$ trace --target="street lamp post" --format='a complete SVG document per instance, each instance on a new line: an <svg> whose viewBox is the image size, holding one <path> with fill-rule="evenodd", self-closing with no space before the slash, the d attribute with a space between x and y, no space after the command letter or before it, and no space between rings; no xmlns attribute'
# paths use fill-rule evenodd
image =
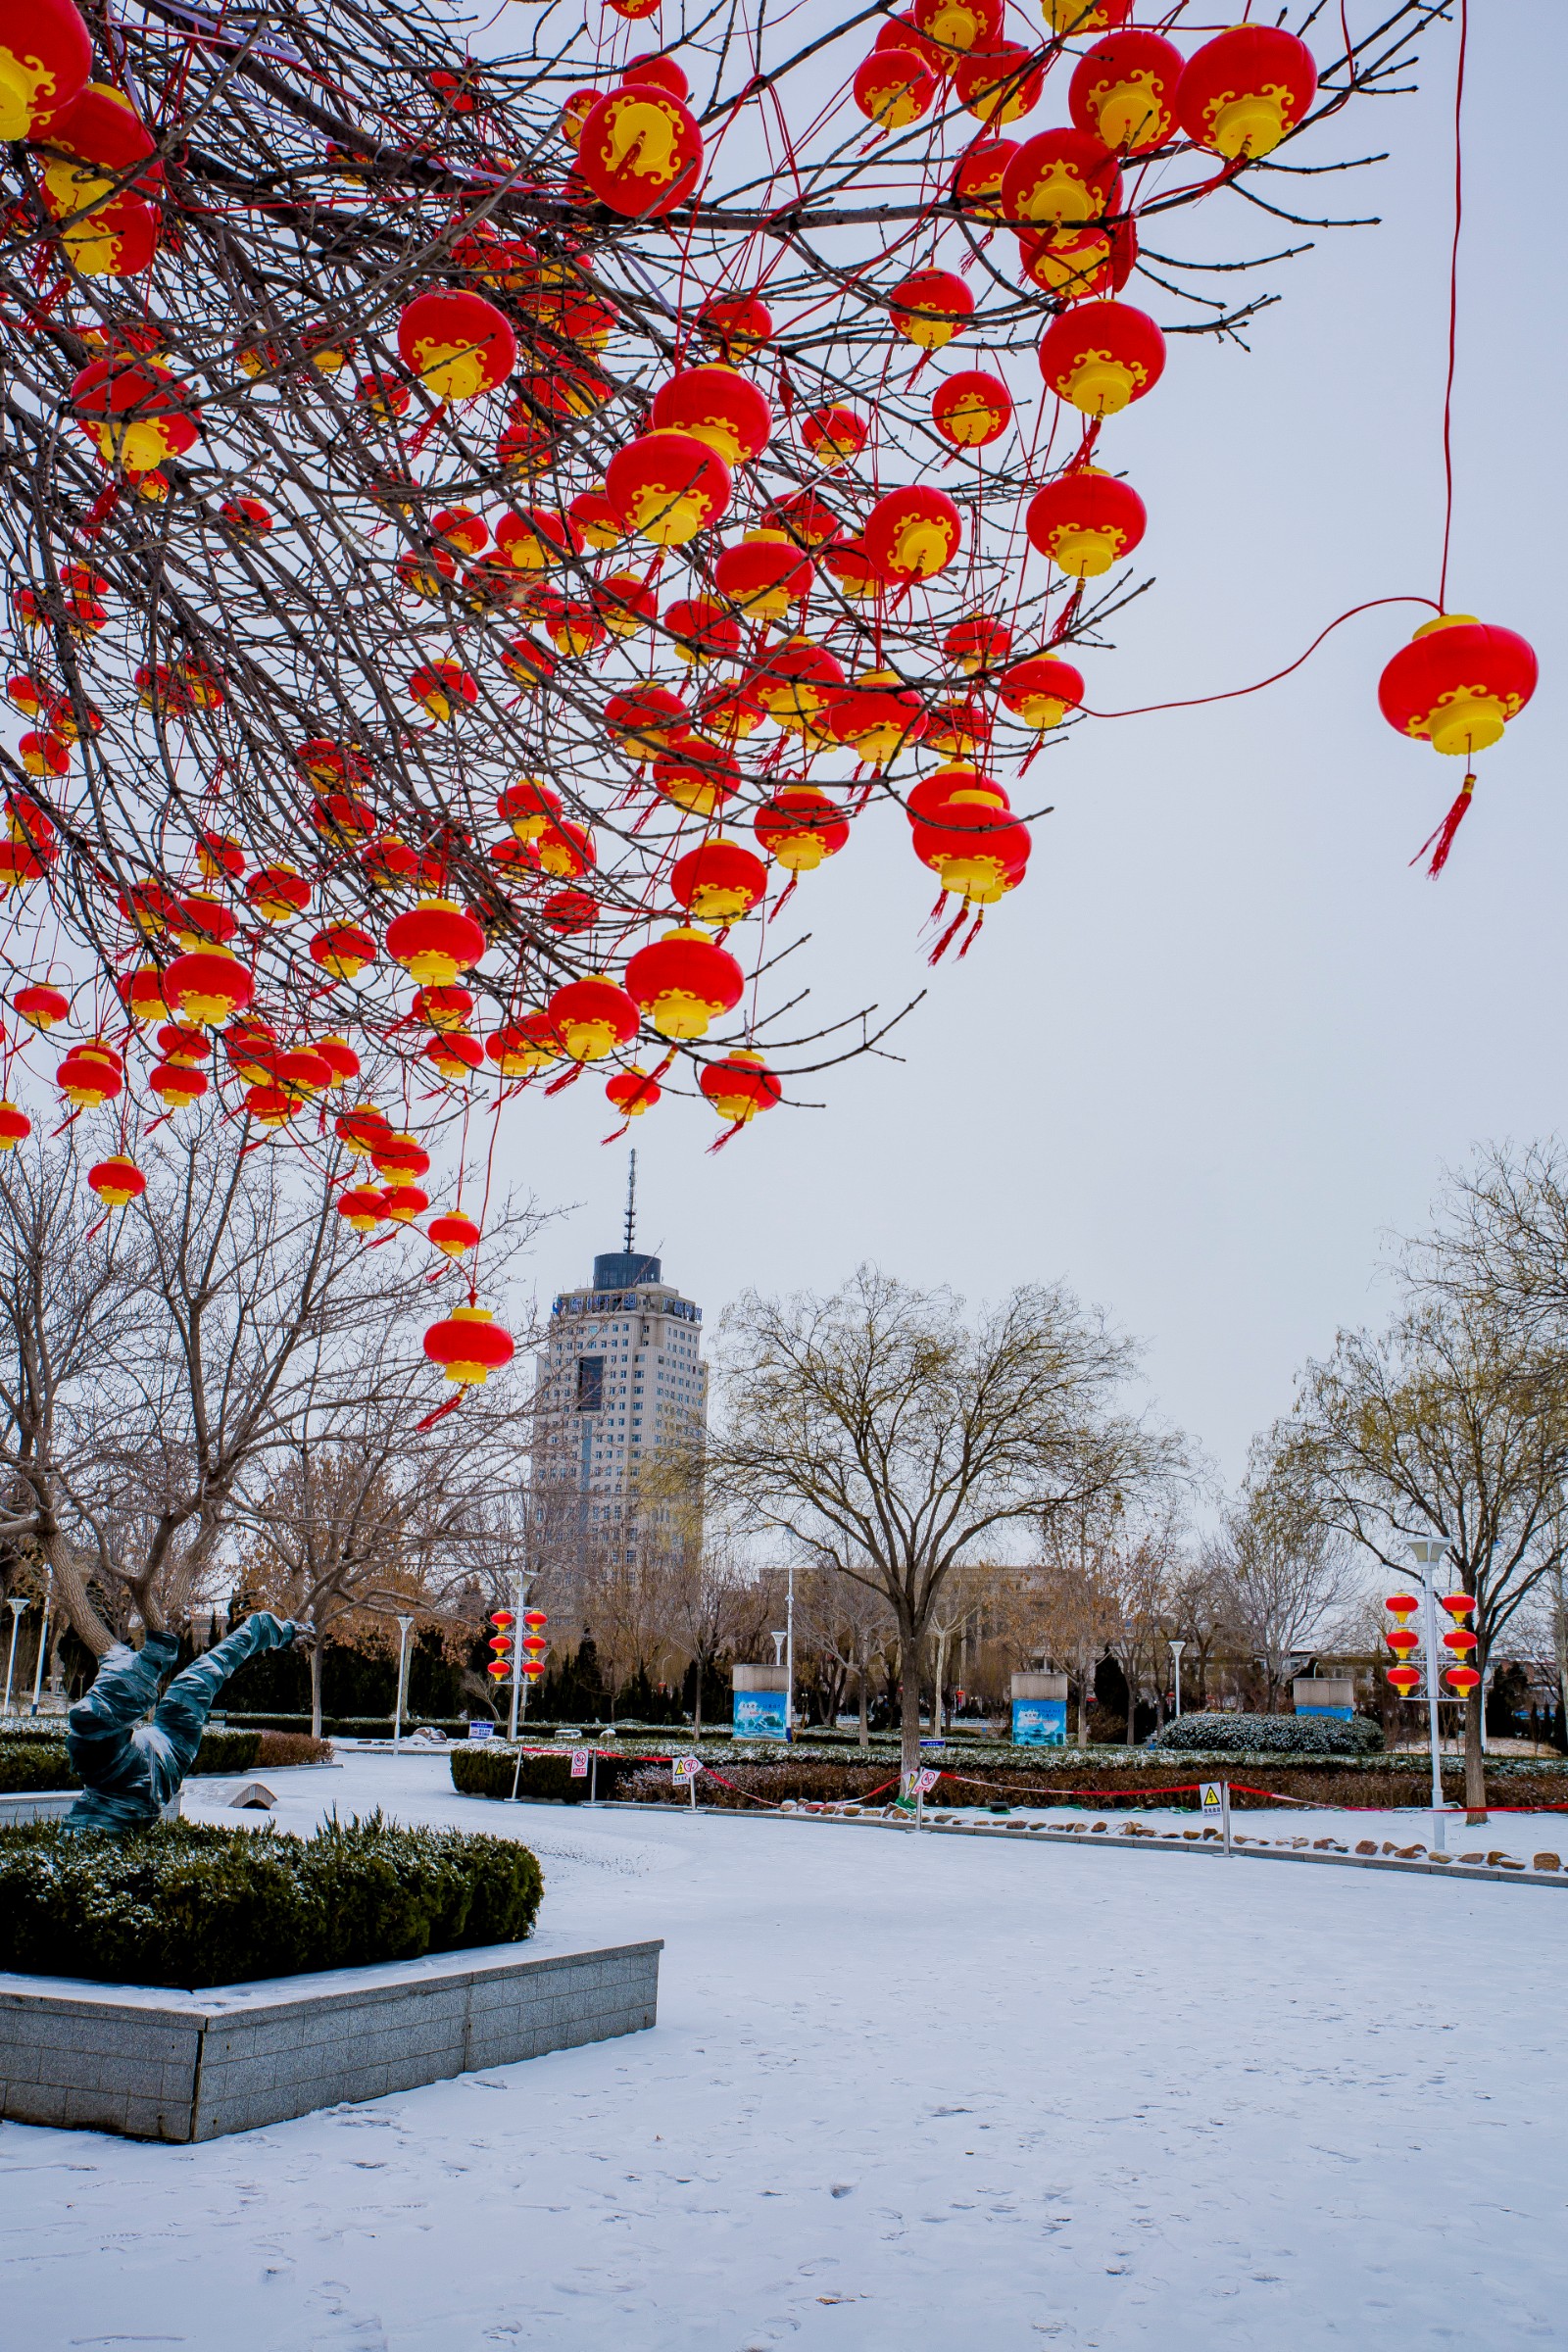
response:
<svg viewBox="0 0 1568 2352"><path fill-rule="evenodd" d="M788 1571L786 1625L786 1651L785 1660L787 1675L786 1707L786 1740L792 1742L794 1715L794 1614L793 1562Z"/></svg>
<svg viewBox="0 0 1568 2352"><path fill-rule="evenodd" d="M414 1621L413 1615L401 1614L396 1619L400 1633L395 1722L394 1729L394 1754L401 1753L401 1732L405 1701L405 1678L408 1633Z"/></svg>
<svg viewBox="0 0 1568 2352"><path fill-rule="evenodd" d="M49 1620L52 1601L52 1567L47 1578L30 1712L35 1718L39 1711L42 1679L48 1644Z"/></svg>
<svg viewBox="0 0 1568 2352"><path fill-rule="evenodd" d="M1167 1645L1172 1655L1174 1663L1174 1716L1179 1719L1182 1712L1181 1686L1181 1656L1186 1644L1185 1639L1176 1639L1168 1642Z"/></svg>
<svg viewBox="0 0 1568 2352"><path fill-rule="evenodd" d="M12 1597L7 1603L13 1615L9 1649L3 1712L9 1716L11 1709L11 1699L14 1666L21 1616L29 1605L28 1599Z"/></svg>
<svg viewBox="0 0 1568 2352"><path fill-rule="evenodd" d="M1450 1548L1448 1539L1411 1541L1410 1549L1422 1577L1426 1693L1428 1707L1434 1851L1446 1851L1445 1806L1442 1787L1439 1731L1438 1642L1435 1585L1437 1573Z"/></svg>

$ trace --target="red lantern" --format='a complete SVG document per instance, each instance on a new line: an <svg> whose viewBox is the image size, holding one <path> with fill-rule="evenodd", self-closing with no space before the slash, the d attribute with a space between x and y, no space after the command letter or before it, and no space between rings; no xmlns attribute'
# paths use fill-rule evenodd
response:
<svg viewBox="0 0 1568 2352"><path fill-rule="evenodd" d="M261 867L247 879L244 888L245 903L268 924L281 926L293 920L310 905L311 884L297 869L287 864L279 863Z"/></svg>
<svg viewBox="0 0 1568 2352"><path fill-rule="evenodd" d="M704 156L703 138L695 118L677 98L650 83L637 83L611 92L598 101L581 123L576 168L592 191L613 211L627 218L662 217L695 194L701 179Z"/></svg>
<svg viewBox="0 0 1568 2352"><path fill-rule="evenodd" d="M463 1084L484 1065L484 1052L480 1041L466 1033L451 1034L438 1032L424 1047L423 1055L443 1080L449 1083Z"/></svg>
<svg viewBox="0 0 1568 2352"><path fill-rule="evenodd" d="M376 1226L388 1220L388 1206L386 1197L380 1190L367 1185L356 1185L341 1191L336 1204L337 1214L357 1233L364 1234L373 1231Z"/></svg>
<svg viewBox="0 0 1568 2352"><path fill-rule="evenodd" d="M826 649L800 635L773 650L752 674L748 687L778 727L810 739L827 740L824 714L846 685L843 667Z"/></svg>
<svg viewBox="0 0 1568 2352"><path fill-rule="evenodd" d="M1176 90L1185 65L1181 54L1172 43L1151 30L1128 28L1095 44L1079 60L1069 84L1068 105L1074 126L1121 154L1145 154L1164 144L1174 130Z"/></svg>
<svg viewBox="0 0 1568 2352"><path fill-rule="evenodd" d="M1316 64L1304 42L1278 26L1238 25L1221 32L1194 53L1184 68L1175 93L1175 111L1184 129L1198 146L1232 160L1254 159L1268 154L1305 118L1317 93Z"/></svg>
<svg viewBox="0 0 1568 2352"><path fill-rule="evenodd" d="M562 1047L548 1013L536 1009L493 1032L486 1042L485 1053L504 1077L524 1076L561 1058Z"/></svg>
<svg viewBox="0 0 1568 2352"><path fill-rule="evenodd" d="M74 377L70 395L74 413L97 448L102 463L134 474L149 472L169 459L186 453L197 439L200 411L187 387L168 369L150 360L123 352L92 362Z"/></svg>
<svg viewBox="0 0 1568 2352"><path fill-rule="evenodd" d="M359 1077L361 1073L360 1057L342 1037L333 1035L319 1039L314 1050L327 1065L329 1073L328 1084L332 1089L341 1088L348 1080Z"/></svg>
<svg viewBox="0 0 1568 2352"><path fill-rule="evenodd" d="M1043 335L1039 348L1039 367L1048 385L1061 398L1088 415L1100 416L1118 413L1152 389L1163 370L1165 356L1164 338L1154 321L1139 309L1118 302L1099 301L1080 304L1055 318Z"/></svg>
<svg viewBox="0 0 1568 2352"><path fill-rule="evenodd" d="M273 1064L273 1073L278 1084L302 1100L312 1099L324 1091L331 1083L331 1065L311 1046L307 1044L285 1050L277 1055Z"/></svg>
<svg viewBox="0 0 1568 2352"><path fill-rule="evenodd" d="M855 749L858 759L880 772L902 749L910 748L924 736L927 719L919 691L904 685L894 670L863 673L829 707L828 725L834 739Z"/></svg>
<svg viewBox="0 0 1568 2352"><path fill-rule="evenodd" d="M18 990L12 1000L14 1010L33 1028L46 1032L58 1021L66 1019L70 1010L70 1001L62 991L47 984L28 984Z"/></svg>
<svg viewBox="0 0 1568 2352"><path fill-rule="evenodd" d="M111 1210L122 1209L146 1191L146 1178L127 1156L116 1155L94 1165L89 1169L86 1180L93 1193Z"/></svg>
<svg viewBox="0 0 1568 2352"><path fill-rule="evenodd" d="M1420 1670L1410 1665L1396 1665L1388 1671L1387 1680L1401 1697L1410 1697L1420 1689L1422 1678Z"/></svg>
<svg viewBox="0 0 1568 2352"><path fill-rule="evenodd" d="M434 1218L426 1229L428 1238L443 1254L454 1259L478 1247L481 1230L471 1218L461 1212L450 1212Z"/></svg>
<svg viewBox="0 0 1568 2352"><path fill-rule="evenodd" d="M222 1041L225 1054L236 1076L243 1082L264 1082L270 1075L276 1050L275 1032L270 1023L255 1015L237 1021L225 1033Z"/></svg>
<svg viewBox="0 0 1568 2352"><path fill-rule="evenodd" d="M1005 172L1018 152L1018 142L1003 139L971 147L953 173L951 185L954 197L971 218L998 222L1005 217L1002 192Z"/></svg>
<svg viewBox="0 0 1568 2352"><path fill-rule="evenodd" d="M478 697L477 681L458 662L445 657L416 669L409 679L409 694L434 723L448 723L460 708L476 704Z"/></svg>
<svg viewBox="0 0 1568 2352"><path fill-rule="evenodd" d="M864 542L868 556L890 581L910 584L930 578L947 568L960 550L962 525L956 505L942 492L919 485L913 485L882 496L872 509L865 525Z"/></svg>
<svg viewBox="0 0 1568 2352"><path fill-rule="evenodd" d="M462 405L494 389L510 375L516 365L516 341L508 319L492 303L472 290L439 289L417 295L402 309L397 326L400 357L438 401Z"/></svg>
<svg viewBox="0 0 1568 2352"><path fill-rule="evenodd" d="M731 500L731 482L727 467L708 444L687 433L660 430L642 435L614 454L606 470L606 492L612 506L626 530L659 546L683 545L723 514Z"/></svg>
<svg viewBox="0 0 1568 2352"><path fill-rule="evenodd" d="M415 909L394 919L386 934L386 953L420 985L451 986L461 973L477 963L485 951L485 935L481 924L451 901L434 898L422 900Z"/></svg>
<svg viewBox="0 0 1568 2352"><path fill-rule="evenodd" d="M361 925L345 921L330 924L313 936L310 949L312 959L333 979L352 980L376 957L373 936Z"/></svg>
<svg viewBox="0 0 1568 2352"><path fill-rule="evenodd" d="M490 1311L472 1304L457 1307L449 1318L432 1326L424 1335L423 1348L428 1358L440 1365L447 1380L460 1387L482 1385L491 1372L503 1369L514 1354L514 1343L509 1334L495 1323Z"/></svg>
<svg viewBox="0 0 1568 2352"><path fill-rule="evenodd" d="M1478 1670L1466 1665L1456 1665L1446 1670L1444 1680L1458 1696L1467 1697L1479 1688L1482 1678Z"/></svg>
<svg viewBox="0 0 1568 2352"><path fill-rule="evenodd" d="M850 827L841 806L816 786L801 784L781 786L758 811L752 827L761 849L794 874L813 870L825 859L837 854L848 843Z"/></svg>
<svg viewBox="0 0 1568 2352"><path fill-rule="evenodd" d="M652 779L656 792L689 813L707 818L712 816L738 790L742 781L740 768L732 754L695 734L687 736L654 761Z"/></svg>
<svg viewBox="0 0 1568 2352"><path fill-rule="evenodd" d="M1065 715L1081 706L1085 689L1081 674L1070 663L1043 655L1012 663L1003 674L999 685L1003 707L1029 726L1044 732L1059 724Z"/></svg>
<svg viewBox="0 0 1568 2352"><path fill-rule="evenodd" d="M529 572L545 569L582 552L585 537L572 515L530 507L507 514L496 527L496 547L514 568Z"/></svg>
<svg viewBox="0 0 1568 2352"><path fill-rule="evenodd" d="M98 1108L121 1094L123 1084L122 1056L100 1039L91 1039L69 1051L57 1069L55 1083L66 1099L76 1108Z"/></svg>
<svg viewBox="0 0 1568 2352"><path fill-rule="evenodd" d="M522 778L497 796L497 812L510 826L516 839L523 842L535 840L561 808L560 795L540 778Z"/></svg>
<svg viewBox="0 0 1568 2352"><path fill-rule="evenodd" d="M904 46L883 47L879 44L858 65L853 83L853 98L861 113L885 130L904 129L929 113L939 86L938 78L915 52Z"/></svg>
<svg viewBox="0 0 1568 2352"><path fill-rule="evenodd" d="M71 106L87 85L92 68L92 39L73 0L29 0L25 7L12 0L0 29L0 141L11 143L44 137L51 121Z"/></svg>
<svg viewBox="0 0 1568 2352"><path fill-rule="evenodd" d="M638 1068L615 1073L606 1084L605 1093L612 1105L626 1119L643 1115L649 1109L656 1106L662 1096L662 1090L655 1079Z"/></svg>
<svg viewBox="0 0 1568 2352"><path fill-rule="evenodd" d="M837 536L840 528L839 519L832 508L813 491L808 489L795 492L771 504L761 514L760 527L771 533L781 532L805 549L813 550Z"/></svg>
<svg viewBox="0 0 1568 2352"><path fill-rule="evenodd" d="M719 1116L733 1126L748 1124L757 1114L770 1110L780 1101L782 1091L779 1080L767 1069L761 1055L737 1049L704 1068L699 1082L701 1091Z"/></svg>
<svg viewBox="0 0 1568 2352"><path fill-rule="evenodd" d="M597 865L597 855L593 839L586 828L564 817L554 817L540 834L536 845L539 869L554 879L577 880Z"/></svg>
<svg viewBox="0 0 1568 2352"><path fill-rule="evenodd" d="M707 444L729 468L757 459L766 447L773 429L773 412L763 392L748 378L719 364L684 368L664 383L655 395L651 415L654 428L686 434Z"/></svg>
<svg viewBox="0 0 1568 2352"><path fill-rule="evenodd" d="M302 1098L284 1088L261 1082L246 1088L245 1106L247 1113L265 1128L275 1129L288 1124L302 1106Z"/></svg>
<svg viewBox="0 0 1568 2352"><path fill-rule="evenodd" d="M1477 1603L1474 1595L1461 1592L1441 1596L1440 1604L1448 1614L1457 1623L1474 1613Z"/></svg>
<svg viewBox="0 0 1568 2352"><path fill-rule="evenodd" d="M901 281L890 298L891 322L898 333L920 348L930 350L945 346L974 313L974 299L964 280L951 272L933 269L913 272Z"/></svg>
<svg viewBox="0 0 1568 2352"><path fill-rule="evenodd" d="M142 197L157 190L163 176L162 166L152 161L156 144L126 96L112 85L89 81L70 103L55 110L48 124L40 185L45 205L61 228L74 268L83 275L128 275L151 265L160 216Z"/></svg>
<svg viewBox="0 0 1568 2352"><path fill-rule="evenodd" d="M671 690L648 683L610 698L605 708L605 723L612 740L637 764L646 765L690 732L691 715L681 698Z"/></svg>
<svg viewBox="0 0 1568 2352"><path fill-rule="evenodd" d="M677 904L697 921L721 925L744 918L766 894L767 870L761 859L738 843L719 835L682 856L670 870L670 890Z"/></svg>
<svg viewBox="0 0 1568 2352"><path fill-rule="evenodd" d="M787 613L791 605L807 601L814 580L813 566L795 542L781 533L760 531L721 552L714 564L714 588L743 613L756 620L779 620Z"/></svg>
<svg viewBox="0 0 1568 2352"><path fill-rule="evenodd" d="M1118 161L1102 140L1080 129L1063 128L1043 132L1022 143L1008 165L1001 186L1004 218L1010 222L1058 227L1083 224L1121 210L1121 175Z"/></svg>
<svg viewBox="0 0 1568 2352"><path fill-rule="evenodd" d="M1386 1636L1389 1648L1399 1658L1406 1658L1418 1645L1418 1638L1414 1631L1404 1626L1398 1626Z"/></svg>
<svg viewBox="0 0 1568 2352"><path fill-rule="evenodd" d="M1031 113L1040 100L1044 78L1043 68L1036 62L1037 52L1017 44L1000 43L982 50L973 50L957 65L954 77L954 93L961 107L991 127L1011 122Z"/></svg>
<svg viewBox="0 0 1568 2352"><path fill-rule="evenodd" d="M1042 0L1045 22L1049 30L1056 34L1078 36L1121 25L1129 12L1132 0Z"/></svg>
<svg viewBox="0 0 1568 2352"><path fill-rule="evenodd" d="M0 1099L0 1155L9 1152L30 1135L32 1130L30 1118L14 1103Z"/></svg>
<svg viewBox="0 0 1568 2352"><path fill-rule="evenodd" d="M568 888L550 895L540 907L540 918L548 926L563 936L574 936L592 927L598 918L598 903L590 893L576 888Z"/></svg>
<svg viewBox="0 0 1568 2352"><path fill-rule="evenodd" d="M1462 1658L1475 1650L1478 1645L1478 1638L1474 1632L1467 1628L1456 1627L1442 1637L1443 1646Z"/></svg>
<svg viewBox="0 0 1568 2352"><path fill-rule="evenodd" d="M939 875L944 893L959 894L965 905L983 906L996 903L1022 880L1031 846L1028 830L1013 819L1004 799L982 775L963 780L928 820L914 823L911 843L919 859Z"/></svg>
<svg viewBox="0 0 1568 2352"><path fill-rule="evenodd" d="M696 324L700 336L717 351L727 365L749 356L767 344L773 334L773 319L765 304L755 296L708 297L698 309Z"/></svg>
<svg viewBox="0 0 1568 2352"><path fill-rule="evenodd" d="M994 615L979 613L966 616L951 626L943 639L943 651L970 675L990 669L1005 660L1013 642L1013 631Z"/></svg>
<svg viewBox="0 0 1568 2352"><path fill-rule="evenodd" d="M413 1016L436 1031L448 1031L466 1027L474 1011L474 998L466 988L455 985L422 987L416 992L413 1007Z"/></svg>
<svg viewBox="0 0 1568 2352"><path fill-rule="evenodd" d="M149 1075L149 1086L171 1111L192 1105L204 1098L209 1090L209 1080L201 1070L189 1066L182 1061L158 1062Z"/></svg>
<svg viewBox="0 0 1568 2352"><path fill-rule="evenodd" d="M1420 1607L1418 1596L1401 1593L1389 1597L1385 1603L1386 1609L1402 1623Z"/></svg>
<svg viewBox="0 0 1568 2352"><path fill-rule="evenodd" d="M946 380L932 397L931 416L937 432L954 448L988 447L1005 431L1013 416L1011 397L1000 378L984 370L965 370Z"/></svg>
<svg viewBox="0 0 1568 2352"><path fill-rule="evenodd" d="M740 648L740 628L723 606L711 597L673 600L664 610L662 626L673 642L679 659L689 664L732 658Z"/></svg>
<svg viewBox="0 0 1568 2352"><path fill-rule="evenodd" d="M864 419L854 411L842 406L830 406L809 412L802 423L801 438L806 448L826 472L837 471L861 454L868 440L868 427Z"/></svg>
<svg viewBox="0 0 1568 2352"><path fill-rule="evenodd" d="M632 573L614 573L594 586L595 609L609 630L618 638L627 638L652 625L658 617L657 591Z"/></svg>
<svg viewBox="0 0 1568 2352"><path fill-rule="evenodd" d="M1136 231L1131 220L1113 223L1094 222L1045 231L1018 230L1020 264L1031 283L1066 304L1107 297L1125 286L1138 253Z"/></svg>
<svg viewBox="0 0 1568 2352"><path fill-rule="evenodd" d="M599 972L565 984L552 995L548 1007L551 1024L567 1057L577 1062L602 1059L636 1037L639 1025L638 1008L628 994L606 975Z"/></svg>
<svg viewBox="0 0 1568 2352"><path fill-rule="evenodd" d="M1428 740L1439 753L1471 758L1500 741L1505 727L1531 698L1539 678L1536 658L1528 643L1514 632L1460 614L1446 614L1421 624L1411 643L1395 655L1382 673L1378 696L1383 714L1400 733Z"/></svg>
<svg viewBox="0 0 1568 2352"><path fill-rule="evenodd" d="M372 1136L369 1155L377 1173L381 1175L390 1191L412 1189L430 1167L430 1154L409 1133L388 1131Z"/></svg>
<svg viewBox="0 0 1568 2352"><path fill-rule="evenodd" d="M24 844L0 842L0 891L8 896L11 891L40 878L46 869L46 861L37 852Z"/></svg>
<svg viewBox="0 0 1568 2352"><path fill-rule="evenodd" d="M745 975L737 959L699 930L678 926L634 954L626 966L625 990L657 1032L667 1039L686 1042L705 1036L712 1020L733 1009L744 992Z"/></svg>
<svg viewBox="0 0 1568 2352"><path fill-rule="evenodd" d="M407 1225L415 1223L430 1206L428 1196L417 1186L406 1184L389 1190L386 1197L388 1217L394 1224Z"/></svg>
<svg viewBox="0 0 1568 2352"><path fill-rule="evenodd" d="M885 19L876 35L874 46L877 50L906 50L912 53L938 83L950 75L956 61L955 53L934 41L918 27L911 15L894 15Z"/></svg>
<svg viewBox="0 0 1568 2352"><path fill-rule="evenodd" d="M251 976L227 949L217 945L178 956L168 968L163 979L163 996L169 1007L180 1020L202 1027L219 1027L250 1004L255 988Z"/></svg>
<svg viewBox="0 0 1568 2352"><path fill-rule="evenodd" d="M1147 510L1131 486L1085 466L1047 483L1032 500L1025 519L1031 543L1069 575L1081 578L1100 576L1140 544L1147 527Z"/></svg>
<svg viewBox="0 0 1568 2352"><path fill-rule="evenodd" d="M924 743L927 750L957 760L970 760L988 749L994 730L992 716L984 704L974 697L940 699L928 712Z"/></svg>
<svg viewBox="0 0 1568 2352"><path fill-rule="evenodd" d="M377 1144L390 1140L390 1132L385 1115L376 1105L367 1103L359 1105L336 1114L333 1123L335 1133L353 1158L367 1157Z"/></svg>
<svg viewBox="0 0 1568 2352"><path fill-rule="evenodd" d="M997 45L1004 22L1003 0L915 0L910 13L917 29L952 60L954 54L992 49Z"/></svg>

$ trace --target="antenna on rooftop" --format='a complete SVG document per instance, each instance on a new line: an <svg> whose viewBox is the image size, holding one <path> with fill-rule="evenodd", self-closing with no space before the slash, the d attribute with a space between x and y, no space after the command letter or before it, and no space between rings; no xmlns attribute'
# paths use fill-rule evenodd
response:
<svg viewBox="0 0 1568 2352"><path fill-rule="evenodd" d="M629 1153L629 1166L625 1220L624 1250L629 1257L633 1250L635 1226L636 1150L632 1148Z"/></svg>

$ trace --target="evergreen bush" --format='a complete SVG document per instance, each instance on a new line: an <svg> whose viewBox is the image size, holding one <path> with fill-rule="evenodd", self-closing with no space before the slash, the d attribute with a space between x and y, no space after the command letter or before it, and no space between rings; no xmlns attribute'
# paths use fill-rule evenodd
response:
<svg viewBox="0 0 1568 2352"><path fill-rule="evenodd" d="M540 1868L530 1850L514 1840L451 1830L396 1828L376 1813L368 1820L326 1824L306 1840L266 1831L232 1830L181 1822L156 1825L126 1838L72 1833L57 1821L0 1829L0 1968L16 1972L192 1988L341 1967L360 1966L524 1938L532 1929L542 1891Z"/></svg>
<svg viewBox="0 0 1568 2352"><path fill-rule="evenodd" d="M198 1775L226 1775L332 1760L330 1745L308 1736L251 1731L208 1731L204 1735L193 1771ZM57 1734L47 1737L0 1735L0 1794L74 1788L81 1785L71 1767L65 1740Z"/></svg>
<svg viewBox="0 0 1568 2352"><path fill-rule="evenodd" d="M578 1802L587 1800L592 1788L602 1799L618 1793L621 1785L645 1759L599 1756L596 1775L572 1779L569 1750L552 1755L518 1757L516 1748L490 1741L454 1750L450 1759L454 1787L462 1793L493 1798L551 1799Z"/></svg>
<svg viewBox="0 0 1568 2352"><path fill-rule="evenodd" d="M1154 1752L1251 1757L1266 1755L1313 1756L1369 1755L1381 1752L1385 1744L1380 1726L1366 1717L1284 1716L1210 1712L1183 1714L1145 1744Z"/></svg>

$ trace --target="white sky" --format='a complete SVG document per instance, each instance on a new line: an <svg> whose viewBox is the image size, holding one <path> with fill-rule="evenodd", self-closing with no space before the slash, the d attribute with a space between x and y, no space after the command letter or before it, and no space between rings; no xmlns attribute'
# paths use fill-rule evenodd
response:
<svg viewBox="0 0 1568 2352"><path fill-rule="evenodd" d="M1396 610L1352 621L1287 684L1240 704L1082 728L1046 769L1057 813L1040 823L1027 885L993 914L965 965L945 965L899 1039L904 1063L857 1062L825 1078L825 1111L777 1111L712 1158L707 1106L669 1102L638 1123L642 1244L713 1318L744 1286L830 1288L861 1258L981 1298L1023 1280L1063 1277L1145 1341L1152 1399L1235 1474L1250 1434L1288 1404L1296 1366L1380 1303L1373 1280L1384 1234L1420 1223L1443 1171L1483 1139L1546 1134L1560 1119L1564 946L1558 886L1568 829L1559 795L1562 472L1553 456L1563 351L1553 249L1555 109L1568 73L1568 17L1549 0L1472 10L1456 422L1457 505L1449 604L1522 630L1541 654L1544 679L1530 710L1482 764L1475 806L1441 883L1406 865L1458 788L1460 764L1397 740L1375 707L1378 671L1420 615ZM1381 227L1320 235L1314 253L1261 274L1286 300L1254 328L1252 355L1180 338L1156 393L1109 430L1152 514L1142 553L1157 586L1117 625L1118 650L1083 660L1093 706L1115 709L1243 684L1292 661L1334 613L1379 594L1436 592L1442 512L1441 420L1450 213L1453 38L1431 39L1419 96L1360 109L1354 153L1389 146L1391 163L1346 179L1298 182L1327 210L1381 214ZM920 939L932 884L891 814L800 889L815 933L808 955L822 1004L899 1003L926 981ZM507 1171L548 1200L581 1203L540 1244L539 1290L586 1279L593 1250L617 1247L626 1165L598 1084L588 1079L550 1103L523 1103L503 1128ZM1229 198L1202 249L1180 214L1165 250L1268 251L1291 234ZM1169 321L1175 304L1135 280L1128 293Z"/></svg>

